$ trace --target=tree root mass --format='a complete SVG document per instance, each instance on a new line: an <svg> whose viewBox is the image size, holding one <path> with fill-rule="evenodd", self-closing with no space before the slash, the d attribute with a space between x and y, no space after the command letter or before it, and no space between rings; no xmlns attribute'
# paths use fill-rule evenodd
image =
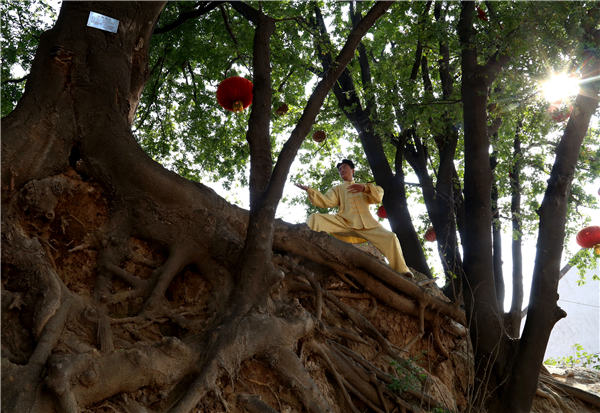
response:
<svg viewBox="0 0 600 413"><path fill-rule="evenodd" d="M204 226L203 219L211 219L210 210L171 211L167 205L143 209L112 204L99 185L84 180L71 168L61 174L33 182L11 198L4 212L2 298L3 408L45 412L163 411L266 412L425 411L437 408L462 411L467 399L450 395L465 393L464 384L449 375L434 376L440 365L454 365L470 357L460 322L438 313L425 317L426 297L436 298L424 290L417 298L381 281L363 269L343 263L377 259L351 246L341 245L304 227L279 222L276 231L279 241L273 263L284 277L272 288L266 308L256 308L245 314L231 314L233 275L244 231L245 212L229 206L227 224L218 231L209 221L202 240L195 239L189 225ZM301 256L284 245L308 245ZM418 309L405 315L398 308ZM371 285L364 286L365 277L372 277ZM463 358L452 357L461 351Z"/></svg>

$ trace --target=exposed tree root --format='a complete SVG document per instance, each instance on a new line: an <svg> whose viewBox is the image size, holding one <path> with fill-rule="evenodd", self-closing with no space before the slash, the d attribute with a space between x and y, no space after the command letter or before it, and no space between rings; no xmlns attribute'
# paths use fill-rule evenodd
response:
<svg viewBox="0 0 600 413"><path fill-rule="evenodd" d="M540 380L540 385L538 389L538 394L548 399L557 398L554 394L559 393L565 394L575 399L580 400L597 409L600 410L600 397L597 395L578 388L571 386L556 379L543 367L541 368L539 382ZM560 402L560 397L558 397L557 403Z"/></svg>
<svg viewBox="0 0 600 413"><path fill-rule="evenodd" d="M394 407L409 411L419 411L418 404L424 400L432 406L442 406L422 388L395 392L390 389L395 377L375 364L389 367L390 360L403 360L399 343L392 343L370 319L386 308L396 309L415 318L420 338L428 325L438 334L438 349L442 349L442 329L457 332L450 319L456 314L454 309L361 251L309 231L303 225L290 235L295 241L280 242L273 262L286 276L276 284L266 307L243 314L230 310L233 285L232 275L245 231L245 213L224 203L220 212L228 219L216 218L209 209L197 207L191 217L188 211L163 210L157 203L148 201L146 205L117 205L109 221L100 228L90 229L89 222L78 218L72 220L88 242L53 242L51 231L42 222L31 220L37 231L49 231L47 246L20 235L21 243L30 243L38 257L37 266L52 275L41 282L48 294L44 302L45 311L35 318L43 330L27 366L21 367L4 360L5 372L28 371L26 381L35 382L34 373L44 377L62 411L72 413L113 397L97 407L129 412L160 411L189 412L211 397L226 411L234 405L252 412L271 412L283 409L279 397L273 407L257 395L225 396L219 386L219 379L228 378L234 384L242 362L252 359L265 360L274 373L292 389L298 404L311 413L336 412L340 397L351 411L392 412ZM65 263L52 260L64 252L75 258L86 254L96 258L97 266L88 298L75 295L57 277ZM190 282L209 287L212 298L207 301L204 314L199 312L196 298L191 303L196 307L175 306L173 294L184 294ZM64 327L74 330L84 328L90 331L90 338L55 352ZM153 408L146 402L127 396L149 387L162 389L163 399ZM206 226L204 243L187 242L192 236L180 231L181 223ZM323 397L323 383L317 384L308 364L320 371L330 373L332 398ZM51 209L60 220L59 232L62 237L74 229L61 218L58 200L53 208L41 208L44 218ZM16 292L3 291L3 296L10 296L15 307L30 305L30 299L20 299ZM32 406L40 395L30 392L13 406ZM296 254L297 246L309 246L315 238L321 244L305 248L302 254ZM69 321L70 315L82 313L81 325ZM370 361L358 353L361 348L374 352ZM21 272L31 271L17 264L13 256L8 262ZM160 248L161 254L150 256L145 249ZM195 275L184 282L180 278L191 269ZM306 297L308 306L300 304L294 297ZM288 231L289 225L280 223L277 231ZM17 243L13 236L9 244L13 252ZM330 280L335 280L336 288L329 289ZM3 386L14 387L3 379Z"/></svg>
<svg viewBox="0 0 600 413"><path fill-rule="evenodd" d="M314 381L307 372L300 359L290 350L281 348L274 353L267 356L270 365L277 371L279 375L285 379L298 394L300 399L309 412L316 413L324 413L333 411L327 403L321 396L320 391Z"/></svg>
<svg viewBox="0 0 600 413"><path fill-rule="evenodd" d="M174 248L171 252L166 262L155 271L156 277L154 277L152 290L145 304L145 308L150 309L155 308L163 298L166 291L174 277L190 262L190 253L185 248L181 247L182 248Z"/></svg>
<svg viewBox="0 0 600 413"><path fill-rule="evenodd" d="M8 377L2 378L12 384L12 388L18 390L14 393L8 395L7 399L3 398L3 406L10 411L21 412L30 412L36 400L38 388L41 384L38 380L55 345L61 334L70 310L70 300L66 300L61 306L58 311L50 320L46 325L42 333L35 349L26 366L17 366L10 372ZM31 388L31 383L38 383L35 388Z"/></svg>
<svg viewBox="0 0 600 413"><path fill-rule="evenodd" d="M97 332L97 339L99 348L101 352L106 353L112 352L114 348L112 329L110 324L110 320L106 313L102 312L98 314L97 325L98 325Z"/></svg>
<svg viewBox="0 0 600 413"><path fill-rule="evenodd" d="M464 314L458 307L436 297L427 294L425 290L412 281L400 275L384 264L374 259L366 253L347 244L321 233L311 232L306 225L287 225L286 230L299 235L298 238L304 242L299 242L296 238L291 244L289 235L280 237L276 230L274 244L275 248L285 250L297 256L304 257L330 268L339 273L350 273L356 279L360 276L360 281L364 281L363 287L374 295L380 288L369 289L365 284L376 285L366 282L367 278L375 278L396 290L427 304L430 308L450 317L464 326L466 322ZM413 315L419 312L414 304L403 303L403 311L409 310ZM347 265L353 266L357 270L351 270ZM357 269L365 269L371 277L364 272ZM334 250L337 255L332 254ZM304 237L298 234L303 233Z"/></svg>
<svg viewBox="0 0 600 413"><path fill-rule="evenodd" d="M209 338L209 342L198 367L199 372L183 398L174 406L171 412L176 413L187 413L197 404L207 391L212 390L220 373L221 369L230 372L237 371L242 360L271 352L274 347L291 348L299 338L303 337L313 329L313 319L303 312L301 308L286 306L278 309L290 319L254 314L229 321L219 326L217 330ZM257 331L262 331L260 335L253 334Z"/></svg>
<svg viewBox="0 0 600 413"><path fill-rule="evenodd" d="M434 342L436 346L436 347L440 353L444 358L448 359L450 356L448 351L442 342L441 338L440 337L440 323L439 318L435 318L437 319L434 319L433 328L433 332Z"/></svg>
<svg viewBox="0 0 600 413"><path fill-rule="evenodd" d="M250 413L279 413L274 409L272 408L257 397L258 396L245 394L240 394L237 399L240 405L244 408Z"/></svg>
<svg viewBox="0 0 600 413"><path fill-rule="evenodd" d="M72 356L64 355L55 355L48 363L49 370L46 383L56 394L61 406L62 411L70 413L79 411L79 406L86 406L121 392L130 392L149 385L162 386L171 385L181 379L188 371L195 357L192 347L174 338L170 338L154 345L140 345L135 348L127 350L123 349L104 355L91 353Z"/></svg>
<svg viewBox="0 0 600 413"><path fill-rule="evenodd" d="M328 355L319 344L312 342L308 344L309 349L316 353L324 360L329 371L334 377L339 387L345 401L349 409L354 413L359 413L359 411L353 402L344 383L345 383L344 379L335 367L333 363L328 356Z"/></svg>
<svg viewBox="0 0 600 413"><path fill-rule="evenodd" d="M2 259L4 264L11 265L24 276L31 276L36 283L35 288L43 298L34 302L33 333L38 341L25 366L13 366L8 377L3 377L3 383L5 379L11 383L12 390L3 400L3 407L13 411L29 412L35 401L39 383L38 378L44 368L49 357L61 335L73 302L73 298L67 289L63 285L52 267L46 259L46 254L43 247L37 240L28 238L18 225L4 226L3 236L4 242L17 247L9 249L2 248Z"/></svg>
<svg viewBox="0 0 600 413"><path fill-rule="evenodd" d="M139 294L142 295L144 291L148 288L148 281L137 277L135 275L131 274L117 266L113 264L107 264L106 269L123 280L125 281L139 291Z"/></svg>

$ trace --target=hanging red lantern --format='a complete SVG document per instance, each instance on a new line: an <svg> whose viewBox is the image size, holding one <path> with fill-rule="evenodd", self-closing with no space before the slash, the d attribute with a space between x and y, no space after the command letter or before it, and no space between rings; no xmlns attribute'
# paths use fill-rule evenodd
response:
<svg viewBox="0 0 600 413"><path fill-rule="evenodd" d="M433 227L429 227L425 233L424 237L426 241L433 242L436 240L436 235L435 231Z"/></svg>
<svg viewBox="0 0 600 413"><path fill-rule="evenodd" d="M481 7L477 6L477 10L478 18L483 21L488 21L488 19L486 13Z"/></svg>
<svg viewBox="0 0 600 413"><path fill-rule="evenodd" d="M382 204L377 210L376 215L377 213L377 216L383 219L387 218L387 212Z"/></svg>
<svg viewBox="0 0 600 413"><path fill-rule="evenodd" d="M278 116L279 116L283 115L287 113L289 109L288 105L285 103L283 103L279 105L275 112Z"/></svg>
<svg viewBox="0 0 600 413"><path fill-rule="evenodd" d="M326 137L326 135L324 131L322 130L318 130L313 133L313 140L318 143L324 141Z"/></svg>
<svg viewBox="0 0 600 413"><path fill-rule="evenodd" d="M554 111L551 116L553 120L557 122L561 122L567 120L570 116L570 111Z"/></svg>
<svg viewBox="0 0 600 413"><path fill-rule="evenodd" d="M555 102L550 105L548 110L552 119L556 122L562 122L566 120L570 117L573 108L572 106L568 107L562 105L562 102Z"/></svg>
<svg viewBox="0 0 600 413"><path fill-rule="evenodd" d="M250 80L236 76L235 76L224 79L218 86L216 95L218 103L225 109L234 112L240 112L247 108L252 103L253 95L253 85Z"/></svg>
<svg viewBox="0 0 600 413"><path fill-rule="evenodd" d="M577 235L576 238L577 243L583 248L591 248L600 245L600 226L591 226L583 228Z"/></svg>

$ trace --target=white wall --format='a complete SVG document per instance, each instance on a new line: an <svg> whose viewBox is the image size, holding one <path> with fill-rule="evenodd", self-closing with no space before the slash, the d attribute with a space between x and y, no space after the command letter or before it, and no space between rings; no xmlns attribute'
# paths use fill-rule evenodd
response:
<svg viewBox="0 0 600 413"><path fill-rule="evenodd" d="M600 281L591 279L594 274L600 276L600 262L595 269L589 270L586 275L586 283L579 287L576 282L579 277L577 268L572 268L560 281L558 290L559 296L558 305L567 312L567 317L557 322L551 334L545 355L544 360L551 357L561 357L569 355L575 355L575 351L572 346L577 343L582 345L585 352L590 353L600 353Z"/></svg>

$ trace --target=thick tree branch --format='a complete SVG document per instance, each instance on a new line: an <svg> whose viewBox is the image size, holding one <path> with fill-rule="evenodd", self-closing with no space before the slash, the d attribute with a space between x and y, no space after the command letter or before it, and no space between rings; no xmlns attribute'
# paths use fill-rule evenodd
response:
<svg viewBox="0 0 600 413"><path fill-rule="evenodd" d="M372 88L371 68L370 67L369 60L366 49L363 43L361 42L358 47L359 57L358 55L358 60L360 68L361 79L366 98L366 110L372 117L376 117L376 112L375 97ZM353 27L359 22L360 12L354 8L354 1L351 4L351 16Z"/></svg>
<svg viewBox="0 0 600 413"><path fill-rule="evenodd" d="M502 235L500 217L498 186L495 174L492 181L491 202L492 200L492 229L493 263L495 287L498 304L499 309L503 309L505 291L504 280L502 265ZM496 147L497 145L498 136L496 133L493 137L494 144L490 160L492 174L496 173L496 168L498 164Z"/></svg>
<svg viewBox="0 0 600 413"><path fill-rule="evenodd" d="M183 24L188 21L199 17L210 12L224 2L222 1L211 1L207 2L198 2L195 9L181 13L174 21L167 24L163 26L155 28L153 34L162 34L170 31L175 29Z"/></svg>
<svg viewBox="0 0 600 413"><path fill-rule="evenodd" d="M281 198L282 191L291 165L301 144L308 133L325 98L327 93L332 87L354 54L355 49L366 32L385 11L392 6L393 2L382 1L376 3L349 35L347 41L323 79L318 83L309 100L298 123L285 144L280 154L272 176L269 192L269 201L275 203Z"/></svg>
<svg viewBox="0 0 600 413"><path fill-rule="evenodd" d="M240 1L231 1L230 3L232 7L248 20L252 22L256 25L258 25L261 18L265 15L260 11L245 3Z"/></svg>
<svg viewBox="0 0 600 413"><path fill-rule="evenodd" d="M219 5L219 9L221 13L225 27L237 50L238 45L238 41L234 33L230 23L229 18L225 9L226 8L222 6L224 5ZM239 59L239 55L238 53L238 57Z"/></svg>
<svg viewBox="0 0 600 413"><path fill-rule="evenodd" d="M411 72L409 79L413 81L417 79L418 71L421 65L422 61L422 51L423 49L421 39L421 33L419 33L418 38L417 44L415 52L415 57ZM431 7L432 1L428 1L425 5L423 10L421 14L419 15L417 27L421 30L427 16Z"/></svg>
<svg viewBox="0 0 600 413"><path fill-rule="evenodd" d="M27 81L29 75L26 75L22 77L17 79L13 79L11 78L2 80L1 84L17 83L21 83Z"/></svg>

